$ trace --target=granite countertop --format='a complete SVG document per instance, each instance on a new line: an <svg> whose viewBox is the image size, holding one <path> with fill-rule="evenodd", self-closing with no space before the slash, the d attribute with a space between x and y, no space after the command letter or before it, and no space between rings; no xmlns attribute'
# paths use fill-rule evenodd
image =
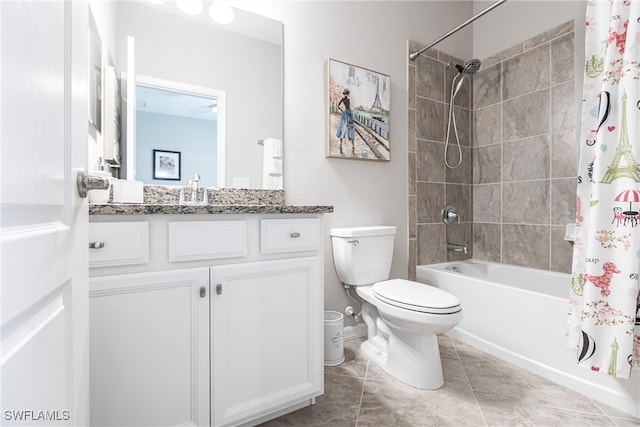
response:
<svg viewBox="0 0 640 427"><path fill-rule="evenodd" d="M333 206L315 205L304 206L286 205L217 205L213 204L203 205L158 204L112 203L107 204L89 204L89 215L129 215L178 214L308 214L329 213L333 213Z"/></svg>
<svg viewBox="0 0 640 427"><path fill-rule="evenodd" d="M219 189L200 188L197 195L198 201L207 200L209 204L179 204L180 195L182 187L172 186L144 185L143 203L113 203L113 193L110 197L110 203L105 204L89 203L89 215L113 215L196 214L310 214L329 213L333 212L333 206L302 206L284 205L284 190L244 189L223 188ZM208 198L203 197L206 190Z"/></svg>

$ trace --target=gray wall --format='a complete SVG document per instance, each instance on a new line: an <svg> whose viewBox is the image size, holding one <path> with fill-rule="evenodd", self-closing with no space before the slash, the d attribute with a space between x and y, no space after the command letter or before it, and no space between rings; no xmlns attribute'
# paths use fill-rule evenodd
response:
<svg viewBox="0 0 640 427"><path fill-rule="evenodd" d="M578 153L574 67L574 22L570 21L540 35L517 44L483 61L483 68L473 79L473 213L474 217L473 232L474 258L551 270L570 272L572 248L563 238L566 224L575 222L575 199Z"/></svg>
<svg viewBox="0 0 640 427"><path fill-rule="evenodd" d="M454 101L454 114L458 131L462 160L458 168L447 168L444 163L445 145L449 165L457 165L460 159L452 120L448 146L446 140L452 82L458 71L454 68L447 67L447 63L464 64L464 60L452 57L438 50L431 49L413 61L409 61L409 145L408 149L409 205L409 277L415 279L415 266L464 259L472 256L472 224L473 218L472 205L471 98L471 79L465 80ZM447 205L455 206L461 222L445 225L442 220L441 211ZM468 254L446 251L446 242L468 245ZM421 44L413 42L409 44L421 49Z"/></svg>
<svg viewBox="0 0 640 427"><path fill-rule="evenodd" d="M576 24L575 30L576 38L583 45L585 30L586 1L576 0L566 0L562 1L552 0L510 0L493 10L476 21L473 25L473 34L472 43L474 56L480 58L487 58L505 50L517 43L534 37L570 20L575 20ZM477 13L495 2L492 0L475 0L473 4L473 13ZM575 64L580 64L580 69L584 63L584 49L577 49ZM583 73L579 71L579 76Z"/></svg>
<svg viewBox="0 0 640 427"><path fill-rule="evenodd" d="M445 168L443 161L451 82L455 72L446 68L446 62L465 62L435 50L409 64L409 120L410 138L409 153L409 205L410 233L409 276L414 277L416 265L450 261L471 256L446 251L446 242L470 245L473 258L558 271L570 271L572 248L563 238L566 224L574 221L578 150L575 96L574 43L573 20L482 60L482 69L474 76L472 85L467 80L454 103L464 161L458 169ZM457 207L462 220L460 224L443 225L440 213L445 204ZM458 158L454 137L450 136L449 164L455 164Z"/></svg>

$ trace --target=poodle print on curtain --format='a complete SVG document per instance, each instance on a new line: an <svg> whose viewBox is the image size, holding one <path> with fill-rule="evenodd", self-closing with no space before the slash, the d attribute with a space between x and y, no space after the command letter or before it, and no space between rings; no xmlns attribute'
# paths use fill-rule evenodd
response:
<svg viewBox="0 0 640 427"><path fill-rule="evenodd" d="M569 345L576 350L578 364L590 370L622 378L629 378L632 368L640 366L639 276L640 272L640 70L640 0L588 1L586 17L586 42L580 158L577 195L576 230L571 283L569 321L567 336Z"/></svg>

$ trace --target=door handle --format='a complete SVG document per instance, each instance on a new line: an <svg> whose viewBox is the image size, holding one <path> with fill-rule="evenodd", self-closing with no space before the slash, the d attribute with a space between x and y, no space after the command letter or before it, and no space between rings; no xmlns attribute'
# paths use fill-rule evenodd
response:
<svg viewBox="0 0 640 427"><path fill-rule="evenodd" d="M87 198L88 191L97 189L104 190L109 189L109 179L100 177L89 175L86 170L82 170L78 172L76 184L79 197L83 198Z"/></svg>

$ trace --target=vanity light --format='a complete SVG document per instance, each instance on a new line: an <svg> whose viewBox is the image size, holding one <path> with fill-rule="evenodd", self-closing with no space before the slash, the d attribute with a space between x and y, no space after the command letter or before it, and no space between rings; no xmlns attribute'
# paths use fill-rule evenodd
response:
<svg viewBox="0 0 640 427"><path fill-rule="evenodd" d="M235 14L228 1L222 1L214 0L209 8L209 14L212 20L220 24L224 25L229 24L235 19Z"/></svg>
<svg viewBox="0 0 640 427"><path fill-rule="evenodd" d="M176 2L176 6L183 12L190 15L198 15L202 11L203 7L203 1L199 0L181 0Z"/></svg>

